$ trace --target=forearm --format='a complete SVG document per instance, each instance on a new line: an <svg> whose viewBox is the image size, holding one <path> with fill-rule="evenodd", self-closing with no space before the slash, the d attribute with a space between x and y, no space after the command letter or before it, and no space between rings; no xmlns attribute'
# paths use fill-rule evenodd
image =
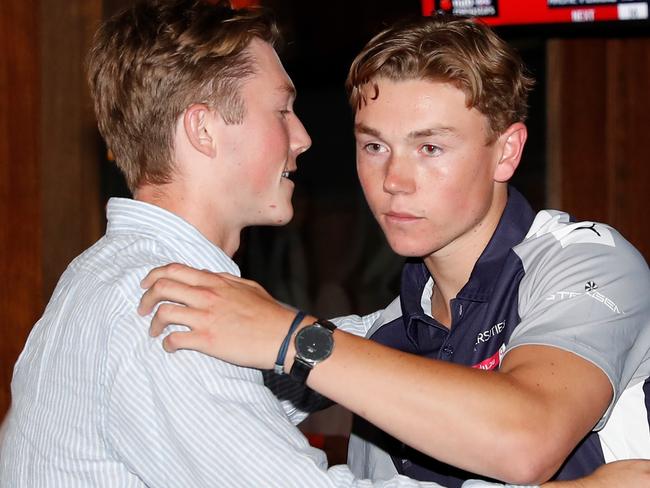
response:
<svg viewBox="0 0 650 488"><path fill-rule="evenodd" d="M315 367L309 379L309 386L367 419L408 444L441 460L468 470L513 482L530 484L548 479L578 442L590 431L606 409L612 394L611 384L601 369L574 354L551 347L522 345L507 354L498 372L488 372L402 353L336 330L333 355ZM279 347L296 313L282 307L257 284L238 278L192 270L177 265L155 270L142 282L145 287L155 283L143 296L139 311L145 315L160 301L182 302L185 306L161 304L151 324L151 333L156 336L169 324L189 325L193 332L171 333L165 340L166 350L195 349L243 366L272 369ZM295 348L291 339L284 369L290 370ZM308 316L302 323L303 327L315 320ZM169 282L165 276L177 278Z"/></svg>
<svg viewBox="0 0 650 488"><path fill-rule="evenodd" d="M517 375L489 372L414 356L336 331L334 352L331 357L316 367L309 377L309 386L360 415L402 441L435 458L461 468L487 476L522 484L543 481L552 475L576 443L586 432L566 432L554 417L553 411L543 400L539 392L517 381ZM290 363L294 353L292 347L287 355ZM496 441L500 449L493 448Z"/></svg>

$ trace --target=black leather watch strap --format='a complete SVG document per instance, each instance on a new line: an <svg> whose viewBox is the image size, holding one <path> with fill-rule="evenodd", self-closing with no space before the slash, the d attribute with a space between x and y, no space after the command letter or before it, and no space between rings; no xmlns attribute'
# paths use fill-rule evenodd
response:
<svg viewBox="0 0 650 488"><path fill-rule="evenodd" d="M333 332L337 329L337 326L331 322L327 320L323 319L317 319L314 324L319 324L319 325L328 329Z"/></svg>
<svg viewBox="0 0 650 488"><path fill-rule="evenodd" d="M308 377L313 367L313 366L308 364L304 362L299 358L295 358L290 371L290 376L292 379L300 384L305 384Z"/></svg>
<svg viewBox="0 0 650 488"><path fill-rule="evenodd" d="M334 344L330 344L330 348L325 357L320 360L314 361L309 360L301 356L298 345L299 339L299 335L308 328L312 327L319 326L330 331L330 335L337 327L332 323L326 320L319 319L314 323L300 330L296 336L295 342L296 346L296 355L289 374L291 378L301 384L305 383L313 367L320 362L328 357Z"/></svg>

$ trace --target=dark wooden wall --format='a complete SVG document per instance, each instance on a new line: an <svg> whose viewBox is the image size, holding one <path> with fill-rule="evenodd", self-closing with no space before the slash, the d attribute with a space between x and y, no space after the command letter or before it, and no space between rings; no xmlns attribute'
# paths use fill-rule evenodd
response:
<svg viewBox="0 0 650 488"><path fill-rule="evenodd" d="M4 339L0 343L0 419L10 405L10 382L14 364L33 325L40 315L60 275L71 259L99 237L104 226L99 181L99 165L104 164L83 72L84 57L92 34L100 18L101 0L1 0L0 5L0 200L0 317Z"/></svg>
<svg viewBox="0 0 650 488"><path fill-rule="evenodd" d="M40 28L38 2L22 0L1 0L0 5L0 267L0 318L3 338L0 342L0 418L10 404L9 387L13 366L28 333L42 308L42 230L40 152L41 148L40 131Z"/></svg>
<svg viewBox="0 0 650 488"><path fill-rule="evenodd" d="M647 221L650 211L650 157L648 147L650 140L650 38L553 40L548 43L547 57L548 177L548 200L553 207L569 211L581 219L602 221L613 225L644 254L646 260L650 260L650 226Z"/></svg>
<svg viewBox="0 0 650 488"><path fill-rule="evenodd" d="M100 165L105 164L85 78L85 57L93 34L101 18L102 0L41 0L42 52L41 63L42 85L41 124L42 150L41 166L43 221L43 296L47 300L68 263L102 234L104 225L100 187Z"/></svg>

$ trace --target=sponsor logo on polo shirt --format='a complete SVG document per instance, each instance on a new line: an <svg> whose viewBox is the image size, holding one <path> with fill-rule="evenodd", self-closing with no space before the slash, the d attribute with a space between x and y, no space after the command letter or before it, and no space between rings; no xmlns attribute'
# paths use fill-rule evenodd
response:
<svg viewBox="0 0 650 488"><path fill-rule="evenodd" d="M571 245L580 244L598 244L612 247L616 247L611 230L605 225L590 221L578 222L570 222L567 214L553 211L541 210L537 215L526 237L527 239L533 237L540 237L549 233L558 241L563 248Z"/></svg>
<svg viewBox="0 0 650 488"><path fill-rule="evenodd" d="M602 225L592 222L581 222L564 226L552 232L563 248L576 244L597 244L615 247L614 240L611 231Z"/></svg>
<svg viewBox="0 0 650 488"><path fill-rule="evenodd" d="M484 343L488 341L495 336L501 333L505 328L506 323L505 320L494 325L488 329L483 331L478 334L476 339L475 346L479 344Z"/></svg>
<svg viewBox="0 0 650 488"><path fill-rule="evenodd" d="M563 291L556 292L547 296L546 300L557 301L565 300L584 296L585 295L603 304L613 312L616 314L620 314L624 313L619 308L615 302L598 291L597 292L598 285L592 281L588 281L585 285L585 292Z"/></svg>
<svg viewBox="0 0 650 488"><path fill-rule="evenodd" d="M485 370L492 370L497 369L501 362L506 349L505 344L502 344L498 351L493 355L478 363L472 366L472 368L480 369Z"/></svg>

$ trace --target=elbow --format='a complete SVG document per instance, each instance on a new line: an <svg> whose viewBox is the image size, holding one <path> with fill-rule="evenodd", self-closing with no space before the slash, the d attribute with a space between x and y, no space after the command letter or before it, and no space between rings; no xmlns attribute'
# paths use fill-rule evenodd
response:
<svg viewBox="0 0 650 488"><path fill-rule="evenodd" d="M517 485L534 485L536 486L548 481L559 469L560 465L550 464L541 461L533 456L515 463L508 467L502 478L506 483Z"/></svg>
<svg viewBox="0 0 650 488"><path fill-rule="evenodd" d="M566 456L558 455L562 450L555 444L544 439L544 436L525 436L526 438L510 444L504 451L503 463L498 478L510 484L523 485L539 485L549 480L560 468Z"/></svg>

